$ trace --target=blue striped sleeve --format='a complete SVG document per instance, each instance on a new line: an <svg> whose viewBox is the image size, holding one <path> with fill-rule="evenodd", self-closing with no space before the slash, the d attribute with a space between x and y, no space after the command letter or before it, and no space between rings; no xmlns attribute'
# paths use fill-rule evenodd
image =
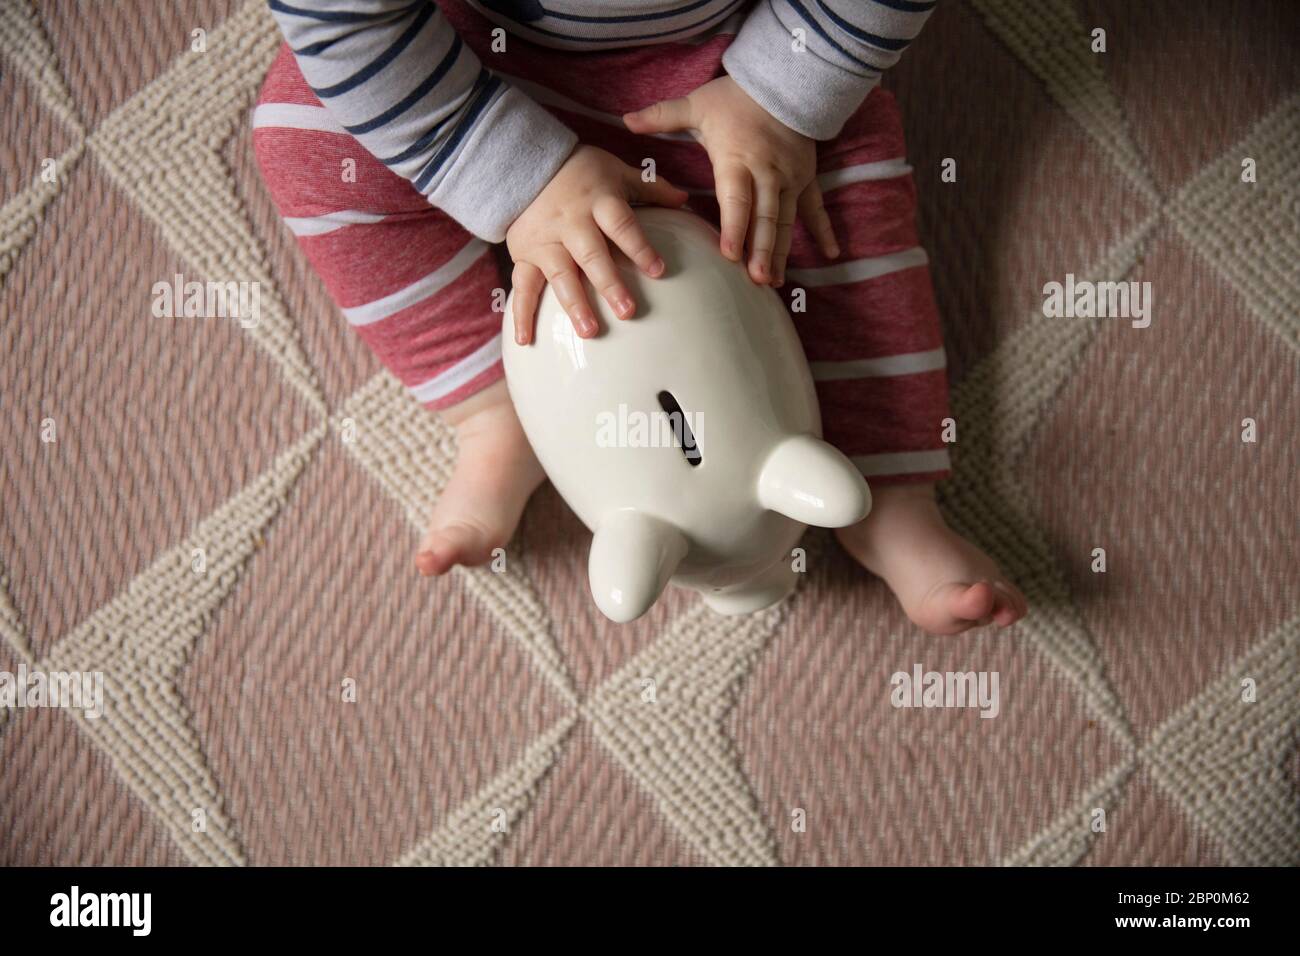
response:
<svg viewBox="0 0 1300 956"><path fill-rule="evenodd" d="M911 41L917 36L936 5L936 0L758 0L735 40L724 55L723 65L736 82L773 116L792 129L818 140L833 139L878 81L883 72L894 65Z"/></svg>
<svg viewBox="0 0 1300 956"><path fill-rule="evenodd" d="M306 80L331 116L368 150L476 236L493 242L503 240L506 229L553 176L577 143L574 134L530 98L488 72L430 0L269 0L269 6Z"/></svg>

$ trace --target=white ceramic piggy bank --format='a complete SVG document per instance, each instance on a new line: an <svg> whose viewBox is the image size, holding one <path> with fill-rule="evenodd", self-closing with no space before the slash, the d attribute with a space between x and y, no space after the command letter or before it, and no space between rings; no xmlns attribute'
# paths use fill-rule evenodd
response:
<svg viewBox="0 0 1300 956"><path fill-rule="evenodd" d="M616 252L622 278L638 303L635 319L619 320L589 285L586 290L602 327L596 338L581 340L549 287L540 302L534 343L521 347L514 342L511 303L507 305L503 339L504 363L509 391L527 436L553 485L594 535L589 558L589 584L600 611L618 623L635 619L652 606L668 582L698 590L713 609L730 614L756 611L783 599L795 586L792 551L807 524L839 528L864 518L871 505L866 481L843 454L821 440L820 414L809 369L791 319L775 292L751 283L743 268L720 255L718 235L700 219L686 212L644 207L637 212L650 241L666 262L664 276L649 280Z"/></svg>

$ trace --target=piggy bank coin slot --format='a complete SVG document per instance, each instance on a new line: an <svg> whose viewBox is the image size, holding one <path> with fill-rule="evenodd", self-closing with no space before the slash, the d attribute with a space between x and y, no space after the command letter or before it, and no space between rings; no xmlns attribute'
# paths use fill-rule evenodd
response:
<svg viewBox="0 0 1300 956"><path fill-rule="evenodd" d="M665 390L658 393L659 404L667 416L672 430L675 442L682 452L689 465L695 467L702 463L702 454L697 443L687 415L671 392Z"/></svg>

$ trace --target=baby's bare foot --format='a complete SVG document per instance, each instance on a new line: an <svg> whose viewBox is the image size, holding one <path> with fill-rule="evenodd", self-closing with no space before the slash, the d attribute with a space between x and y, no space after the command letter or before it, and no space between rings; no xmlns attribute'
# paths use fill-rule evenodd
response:
<svg viewBox="0 0 1300 956"><path fill-rule="evenodd" d="M416 568L425 576L442 575L456 565L475 566L490 561L494 549L504 547L514 533L528 498L545 477L528 443L502 380L460 404L444 411L442 416L457 430L458 458L452 475L435 506L427 530L415 557Z"/></svg>
<svg viewBox="0 0 1300 956"><path fill-rule="evenodd" d="M874 487L872 512L862 522L835 532L841 543L860 564L885 580L911 620L921 628L938 636L956 634L978 625L993 623L1005 628L1028 613L1027 599L1004 576L995 562L971 543L947 527L935 503L932 484Z"/></svg>

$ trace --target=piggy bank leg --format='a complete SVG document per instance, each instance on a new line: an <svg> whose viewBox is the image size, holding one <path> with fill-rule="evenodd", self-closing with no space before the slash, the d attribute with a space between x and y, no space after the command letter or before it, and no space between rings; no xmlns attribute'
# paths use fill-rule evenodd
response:
<svg viewBox="0 0 1300 956"><path fill-rule="evenodd" d="M608 516L594 534L589 557L589 580L593 596L601 612L616 623L627 623L644 614L657 600L677 566L687 552L688 544L681 532L661 520L633 511L620 511Z"/></svg>
<svg viewBox="0 0 1300 956"><path fill-rule="evenodd" d="M750 581L719 591L702 591L705 603L717 613L731 615L754 613L780 602L794 590L797 582L797 574L787 561L781 560Z"/></svg>

